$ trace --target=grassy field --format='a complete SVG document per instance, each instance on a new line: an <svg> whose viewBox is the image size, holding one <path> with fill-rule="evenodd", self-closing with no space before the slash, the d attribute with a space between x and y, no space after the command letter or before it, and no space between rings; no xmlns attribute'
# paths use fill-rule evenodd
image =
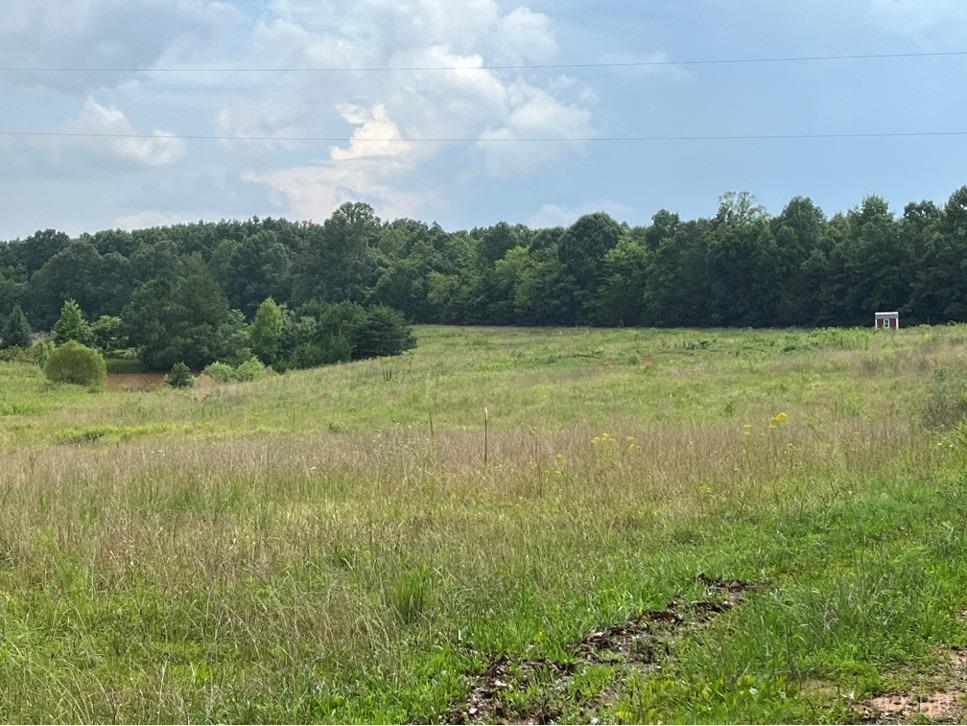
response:
<svg viewBox="0 0 967 726"><path fill-rule="evenodd" d="M967 413L967 325L874 331L567 330L418 328L419 348L402 357L292 373L259 382L192 389L97 393L47 384L37 368L0 362L0 721L404 721L477 720L776 722L851 721L894 717L912 721L962 718L967 663L967 424L956 422Z"/></svg>

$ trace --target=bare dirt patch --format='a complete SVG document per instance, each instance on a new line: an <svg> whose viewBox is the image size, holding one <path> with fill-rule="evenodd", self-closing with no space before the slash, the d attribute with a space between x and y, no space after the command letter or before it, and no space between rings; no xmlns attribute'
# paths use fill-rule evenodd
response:
<svg viewBox="0 0 967 726"><path fill-rule="evenodd" d="M564 696L573 680L583 667L595 664L605 664L626 668L647 669L656 668L669 657L674 640L702 627L719 614L725 612L741 602L749 591L761 584L757 582L712 578L702 574L697 577L706 589L706 599L690 603L677 597L664 608L644 611L625 621L589 631L568 648L575 659L563 662L540 659L516 659L503 655L494 658L481 674L468 674L469 688L467 695L450 708L443 718L445 723L515 723L538 724L553 723L563 715ZM589 715L609 699L605 693L581 703L583 711Z"/></svg>
<svg viewBox="0 0 967 726"><path fill-rule="evenodd" d="M860 714L864 723L908 723L917 718L924 718L934 722L945 723L962 723L967 711L967 649L955 648L947 652L947 664L942 675L942 681L939 689L929 694L916 694L904 692L886 693L854 704L854 710Z"/></svg>
<svg viewBox="0 0 967 726"><path fill-rule="evenodd" d="M921 716L934 721L959 723L959 717L963 711L956 693L939 692L926 696L915 696L904 693L885 694L862 702L856 706L863 716L863 723L909 723L916 716Z"/></svg>

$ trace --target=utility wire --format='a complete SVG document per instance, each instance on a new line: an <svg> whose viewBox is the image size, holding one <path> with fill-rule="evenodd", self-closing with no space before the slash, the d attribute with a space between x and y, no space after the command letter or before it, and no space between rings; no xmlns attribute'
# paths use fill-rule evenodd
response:
<svg viewBox="0 0 967 726"><path fill-rule="evenodd" d="M435 66L431 65L351 67L347 66L264 67L248 66L197 66L175 67L97 66L0 66L0 73L56 72L97 73L330 73L353 72L440 71L562 70L658 67L663 66L760 64L829 61L850 61L967 56L967 50L935 51L826 55L774 56L773 57L639 60L542 64L507 64L468 66Z"/></svg>
<svg viewBox="0 0 967 726"><path fill-rule="evenodd" d="M355 141L382 143L625 143L712 141L747 141L878 138L945 137L967 136L967 130L799 133L716 135L638 135L622 136L491 138L467 137L399 137L365 138L346 136L325 137L321 136L254 136L128 133L0 129L0 136L12 137L122 139L263 142L320 143L349 143Z"/></svg>

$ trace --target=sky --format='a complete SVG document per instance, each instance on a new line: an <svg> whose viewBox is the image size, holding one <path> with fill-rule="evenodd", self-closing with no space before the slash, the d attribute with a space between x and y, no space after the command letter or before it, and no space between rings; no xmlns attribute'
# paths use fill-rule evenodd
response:
<svg viewBox="0 0 967 726"><path fill-rule="evenodd" d="M344 201L368 201L382 218L413 217L456 230L507 221L540 226L570 225L579 215L600 210L632 224L645 224L662 207L691 217L714 214L721 192L749 191L774 214L794 195L808 195L830 214L854 207L869 193L884 196L898 213L911 200L943 201L967 180L967 137L611 142L602 139L625 136L685 136L967 130L967 55L866 60L596 68L491 70L480 67L946 51L967 51L967 2L953 0L428 0L0 0L0 67L65 68L61 71L0 71L0 130L142 135L147 138L0 135L0 240L24 237L39 229L58 228L73 235L108 228L134 228L188 221L272 216L321 221ZM224 68L389 68L378 72L224 72ZM326 137L316 142L181 139L191 136ZM440 65L454 70L391 70ZM123 73L73 69L128 68ZM528 138L564 139L540 143L521 141ZM192 67L192 72L151 71Z"/></svg>

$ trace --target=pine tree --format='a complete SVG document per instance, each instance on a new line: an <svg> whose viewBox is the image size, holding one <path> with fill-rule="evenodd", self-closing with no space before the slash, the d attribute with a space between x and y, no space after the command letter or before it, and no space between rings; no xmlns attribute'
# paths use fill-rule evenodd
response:
<svg viewBox="0 0 967 726"><path fill-rule="evenodd" d="M86 345L92 345L92 332L91 328L78 304L73 299L69 299L62 305L60 316L54 325L53 329L55 341L59 344L74 340Z"/></svg>
<svg viewBox="0 0 967 726"><path fill-rule="evenodd" d="M0 346L7 348L17 347L25 348L29 347L31 343L31 336L32 332L27 319L20 305L15 305L0 329Z"/></svg>
<svg viewBox="0 0 967 726"><path fill-rule="evenodd" d="M183 362L179 362L174 364L166 378L166 382L172 387L177 388L188 388L193 386L194 382L191 372L187 365Z"/></svg>

